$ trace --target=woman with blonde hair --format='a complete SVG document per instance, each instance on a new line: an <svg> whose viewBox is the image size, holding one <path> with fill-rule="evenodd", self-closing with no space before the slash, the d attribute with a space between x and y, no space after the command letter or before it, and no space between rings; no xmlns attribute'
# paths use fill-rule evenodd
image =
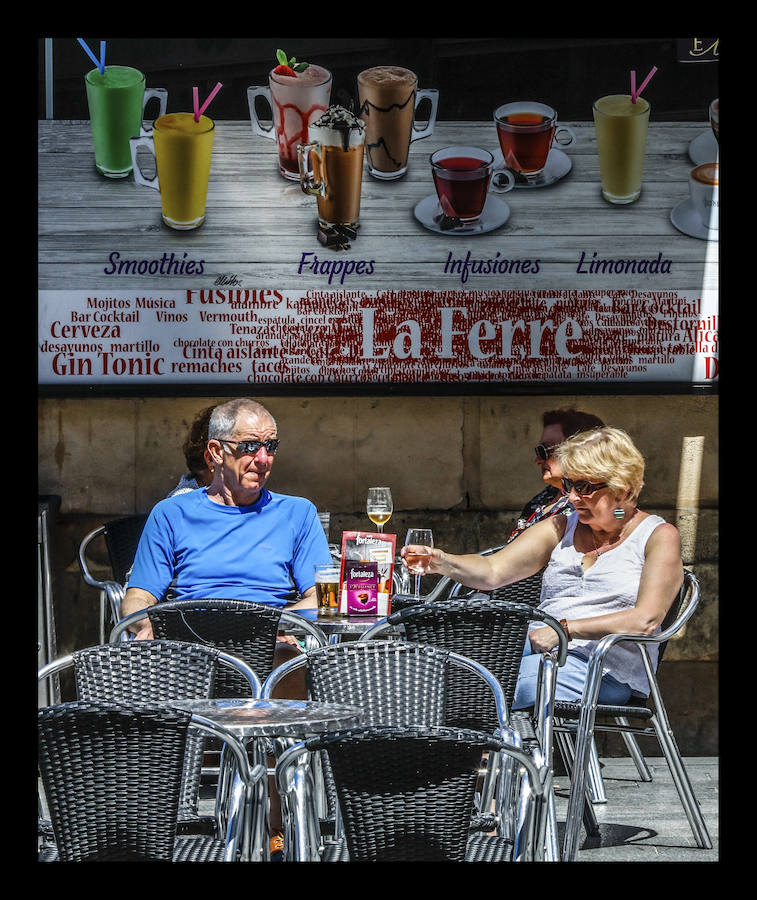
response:
<svg viewBox="0 0 757 900"><path fill-rule="evenodd" d="M657 632L684 579L678 529L658 516L642 511L637 504L644 482L644 459L626 432L616 428L604 427L580 433L562 443L555 451L562 473L562 487L575 509L568 515L548 518L533 525L511 543L491 556L449 554L438 548L424 548L432 555L426 573L439 573L476 590L489 591L532 575L545 567L539 608L560 621L568 636L568 661L558 672L556 700L576 701L582 697L589 655L598 640L611 633L650 634ZM608 652L598 702L625 704L631 695L648 696L649 687L638 648L621 642ZM558 639L552 628L532 623L521 664L513 709L529 707L534 703L540 654L555 647ZM655 667L657 644L647 645Z"/></svg>

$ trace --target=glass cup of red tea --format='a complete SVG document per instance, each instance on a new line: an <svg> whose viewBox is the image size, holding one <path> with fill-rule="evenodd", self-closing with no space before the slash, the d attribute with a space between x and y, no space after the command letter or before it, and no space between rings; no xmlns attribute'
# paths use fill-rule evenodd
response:
<svg viewBox="0 0 757 900"><path fill-rule="evenodd" d="M464 224L476 223L482 214L489 190L503 194L514 187L515 181L513 174L503 167L495 167L493 155L486 150L468 146L452 146L435 151L430 158L433 179L443 215L459 220Z"/></svg>
<svg viewBox="0 0 757 900"><path fill-rule="evenodd" d="M493 113L505 165L515 173L519 180L529 182L537 180L542 174L553 143L563 147L573 144L577 138L570 128L557 124L557 113L553 108L538 102L522 101L502 105Z"/></svg>

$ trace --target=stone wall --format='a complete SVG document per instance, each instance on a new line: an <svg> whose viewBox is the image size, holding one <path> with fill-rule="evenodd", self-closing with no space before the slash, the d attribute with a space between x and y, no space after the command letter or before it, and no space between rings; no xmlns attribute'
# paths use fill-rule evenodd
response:
<svg viewBox="0 0 757 900"><path fill-rule="evenodd" d="M717 753L718 539L718 398L713 396L538 396L261 398L276 418L282 443L269 484L272 490L310 497L320 510L331 511L331 541L339 541L342 530L371 528L363 510L368 486L379 484L391 485L396 512L388 527L401 537L411 524L432 527L438 545L455 552L472 552L503 542L524 502L541 488L532 449L540 437L542 411L574 404L629 432L648 461L641 507L677 524L682 534L685 561L702 583L702 605L682 637L670 643L661 677L673 694L668 705L684 753ZM81 538L109 518L147 511L173 488L184 469L181 446L195 411L227 397L188 398L42 398L39 403L39 493L59 495L63 501L53 533L54 598L59 653L99 642L97 591L83 583L76 558ZM93 569L104 578L107 570L104 547L93 547Z"/></svg>

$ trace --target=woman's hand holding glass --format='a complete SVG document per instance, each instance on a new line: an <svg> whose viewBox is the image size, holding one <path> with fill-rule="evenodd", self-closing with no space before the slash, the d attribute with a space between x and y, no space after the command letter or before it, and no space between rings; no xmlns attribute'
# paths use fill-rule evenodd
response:
<svg viewBox="0 0 757 900"><path fill-rule="evenodd" d="M419 600L420 577L428 572L433 558L433 535L431 529L410 529L407 533L405 544L401 551L402 558L409 571L415 575L415 598Z"/></svg>

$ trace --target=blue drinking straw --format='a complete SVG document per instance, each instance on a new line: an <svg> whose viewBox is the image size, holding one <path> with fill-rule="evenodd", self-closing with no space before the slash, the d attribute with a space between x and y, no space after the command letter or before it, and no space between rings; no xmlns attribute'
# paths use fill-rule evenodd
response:
<svg viewBox="0 0 757 900"><path fill-rule="evenodd" d="M86 43L82 38L77 38L77 40L81 46L99 70L100 74L104 74L105 64L105 53L106 41L100 41L100 54L101 58L98 60L92 52Z"/></svg>

